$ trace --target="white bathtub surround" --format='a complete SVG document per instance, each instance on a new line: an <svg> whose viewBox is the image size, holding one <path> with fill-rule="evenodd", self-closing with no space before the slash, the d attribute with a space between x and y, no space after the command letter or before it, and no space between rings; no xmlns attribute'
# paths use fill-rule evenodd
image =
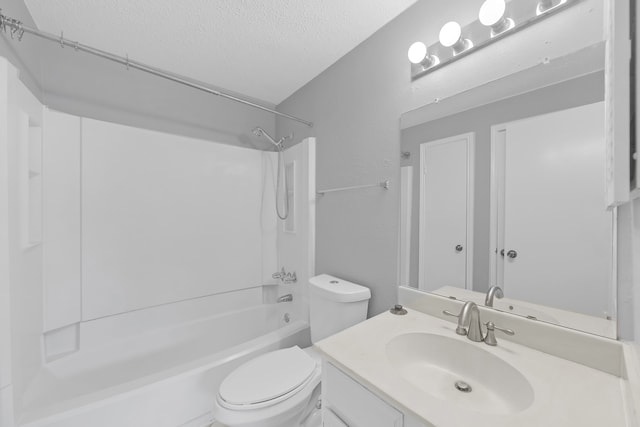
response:
<svg viewBox="0 0 640 427"><path fill-rule="evenodd" d="M0 151L6 164L1 173L0 183L0 222L1 260L0 294L3 298L1 305L0 344L0 385L6 400L8 389L15 404L9 410L20 407L20 398L37 372L42 362L41 339L43 318L42 307L43 303L42 286L43 280L41 232L42 205L40 201L43 175L41 160L36 154L41 144L43 117L42 106L34 96L19 82L16 69L0 57L0 93L5 94L0 100ZM14 413L13 417L17 419L19 414ZM12 417L10 413L2 416Z"/></svg>
<svg viewBox="0 0 640 427"><path fill-rule="evenodd" d="M81 234L81 142L81 117L44 109L43 160L45 172L43 203L46 211L43 227L44 236L43 253L44 284L43 288L44 300L44 331L50 331L76 324L82 319Z"/></svg>
<svg viewBox="0 0 640 427"><path fill-rule="evenodd" d="M284 266L287 272L296 272L297 282L289 285L282 285L283 290L293 294L298 318L309 318L309 279L315 275L315 236L316 222L315 218L316 204L316 140L312 136L297 144L285 150L284 155L286 168L290 171L289 180L290 217L285 221L277 221L277 240L278 270Z"/></svg>
<svg viewBox="0 0 640 427"><path fill-rule="evenodd" d="M261 283L261 248L262 232L260 222L262 190L262 152L87 119L82 119L82 294L83 320L90 319L176 301L255 286Z"/></svg>
<svg viewBox="0 0 640 427"><path fill-rule="evenodd" d="M172 399L178 391L161 384L186 383L179 393L191 393L197 405L175 407L175 419L182 422L203 413L205 397L195 398L204 392L214 394L220 379L233 367L235 362L271 349L280 348L276 341L302 345L309 342L306 320L296 316L293 302L276 304L274 298L269 297L272 286L265 286L173 303L80 323L81 346L77 352L50 361L44 365L25 393L23 420L41 420L35 424L44 426L58 418L62 420L83 419L104 411L109 414L108 419L119 425L127 425L137 419L134 407L138 395L156 402L164 395ZM211 390L195 390L189 383L212 377ZM290 313L290 322L285 324L284 315Z"/></svg>
<svg viewBox="0 0 640 427"><path fill-rule="evenodd" d="M39 374L25 397L26 409L21 420L27 426L65 427L86 426L135 426L146 425L176 427L209 411L220 381L233 368L247 359L271 350L309 342L307 322L295 320L286 325L282 320L282 304L263 304L220 315L169 325L143 334L126 336L79 352L48 364ZM163 408L163 411L149 411L152 407Z"/></svg>
<svg viewBox="0 0 640 427"><path fill-rule="evenodd" d="M8 201L9 185L8 174L0 172L0 427L13 427L12 371L12 365L11 361L12 355L10 315L11 299L9 265L9 210ZM8 137L6 124L7 114L5 106L1 104L0 109L0 171L7 171L9 162L8 157ZM0 99L7 99L9 90L8 84L10 72L13 78L14 69L10 68L6 61L0 61Z"/></svg>
<svg viewBox="0 0 640 427"><path fill-rule="evenodd" d="M99 426L201 427L211 421L211 406L219 384L227 373L247 359L278 348L310 345L305 303L306 286L275 286L272 293L262 289L281 262L305 275L314 270L312 266L296 266L297 259L277 258L278 225L274 205L275 190L269 153L93 120L48 110L19 82L14 67L0 60L0 94L4 93L0 108L0 162L7 158L6 175L0 175L0 236L7 234L0 256L11 276L0 279L0 345L0 383L3 427L15 424L44 427ZM315 226L302 216L305 208L312 219L310 206L298 207L299 235L311 236ZM308 203L312 179L295 186L309 191L293 198ZM275 303L278 297L294 292L293 302ZM309 156L306 172L314 171L315 159ZM42 157L33 148L43 146ZM305 178L303 168L296 180Z"/></svg>
<svg viewBox="0 0 640 427"><path fill-rule="evenodd" d="M277 160L277 153L273 152L263 152L261 161L262 165L262 191L260 217L260 225L263 237L261 241L262 265L262 284L277 284L277 282L272 276L279 266L277 242L279 226L276 213L275 194L276 196Z"/></svg>
<svg viewBox="0 0 640 427"><path fill-rule="evenodd" d="M53 330L75 323L138 309L261 285L266 274L277 267L272 254L276 247L275 214L268 203L273 197L263 152L67 115L46 110L44 136L46 144L44 167L47 171L45 206L47 214L45 218L45 330Z"/></svg>
<svg viewBox="0 0 640 427"><path fill-rule="evenodd" d="M424 314L409 307L407 315L399 316L387 312L320 342L317 346L330 362L409 417L415 417L420 423L414 425L443 427L464 425L487 426L526 426L537 427L542 425L631 427L625 416L622 391L626 380L620 376L557 357L498 336L498 345L493 347L471 341L465 336L456 335L455 323ZM464 351L470 352L464 366L472 365L483 372L467 371L468 380L477 390L463 396L452 387L433 388L433 381L417 377L428 351L411 353L411 347L419 337L429 337L452 345L438 346L436 352L458 349L455 354L444 355L440 363L464 359ZM484 386L492 386L501 391L502 396L487 396ZM528 333L510 325L500 324L514 329L522 342L526 341ZM606 365L621 364L619 359L607 361ZM518 374L523 381L519 387L516 379ZM484 358L486 363L472 363ZM536 334L544 334L544 330L539 330ZM480 401L485 395L489 400ZM445 399L448 392L454 393ZM409 347L399 349L403 344Z"/></svg>
<svg viewBox="0 0 640 427"><path fill-rule="evenodd" d="M43 336L43 351L46 362L49 362L76 352L80 349L80 331L81 323L73 323L73 324L45 332Z"/></svg>
<svg viewBox="0 0 640 427"><path fill-rule="evenodd" d="M7 173L0 173L0 316L0 427L11 427L13 423L12 384L12 352L10 316L11 301L9 265L9 255L10 251L9 238L9 181ZM0 131L0 171L7 171L9 162L8 157L9 148L7 126L7 107L5 103L0 103ZM15 78L15 72L6 61L1 60L0 65L0 99L8 99L10 77Z"/></svg>

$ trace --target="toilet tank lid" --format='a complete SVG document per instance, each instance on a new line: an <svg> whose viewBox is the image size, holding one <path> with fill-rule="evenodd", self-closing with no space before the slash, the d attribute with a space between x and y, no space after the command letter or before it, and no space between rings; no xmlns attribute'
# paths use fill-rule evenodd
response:
<svg viewBox="0 0 640 427"><path fill-rule="evenodd" d="M371 295L369 288L326 274L321 274L309 279L310 285L310 291L327 299L338 302L353 302L362 301L370 299Z"/></svg>

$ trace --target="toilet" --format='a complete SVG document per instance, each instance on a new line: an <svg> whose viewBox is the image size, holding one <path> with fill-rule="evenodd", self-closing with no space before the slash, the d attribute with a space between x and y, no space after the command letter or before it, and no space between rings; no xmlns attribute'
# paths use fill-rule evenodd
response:
<svg viewBox="0 0 640 427"><path fill-rule="evenodd" d="M316 427L321 425L319 409L321 366L321 356L311 347L303 349L295 346L267 353L250 360L234 370L222 381L215 400L213 412L215 420L229 427ZM309 283L310 324L311 340L314 343L362 321L366 319L368 304L371 294L368 288L325 274L310 278Z"/></svg>

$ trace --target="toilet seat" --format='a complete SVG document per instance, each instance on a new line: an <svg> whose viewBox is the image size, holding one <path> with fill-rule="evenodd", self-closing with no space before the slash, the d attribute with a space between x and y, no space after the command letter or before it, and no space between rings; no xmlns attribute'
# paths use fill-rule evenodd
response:
<svg viewBox="0 0 640 427"><path fill-rule="evenodd" d="M310 356L297 346L295 346L264 354L240 366L230 373L221 384L217 398L219 405L227 409L243 411L269 407L285 400L296 394L307 385L310 381L318 376L319 364ZM251 383L251 387L246 386Z"/></svg>

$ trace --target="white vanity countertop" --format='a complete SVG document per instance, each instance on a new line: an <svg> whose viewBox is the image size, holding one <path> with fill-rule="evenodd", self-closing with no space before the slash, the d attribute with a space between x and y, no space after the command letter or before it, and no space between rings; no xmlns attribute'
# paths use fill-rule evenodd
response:
<svg viewBox="0 0 640 427"><path fill-rule="evenodd" d="M401 410L411 413L429 424L439 427L456 427L461 425L519 427L562 426L627 427L623 398L624 380L616 376L544 353L504 339L497 332L498 346L494 347L469 341L465 336L455 334L455 324L411 309L407 315L401 316L384 313L319 342L315 345L329 361ZM465 341L497 356L522 373L532 385L535 394L532 405L520 412L507 414L499 414L469 410L456 402L439 399L430 395L402 378L397 368L391 364L387 355L387 343L396 336L416 332L435 334Z"/></svg>

